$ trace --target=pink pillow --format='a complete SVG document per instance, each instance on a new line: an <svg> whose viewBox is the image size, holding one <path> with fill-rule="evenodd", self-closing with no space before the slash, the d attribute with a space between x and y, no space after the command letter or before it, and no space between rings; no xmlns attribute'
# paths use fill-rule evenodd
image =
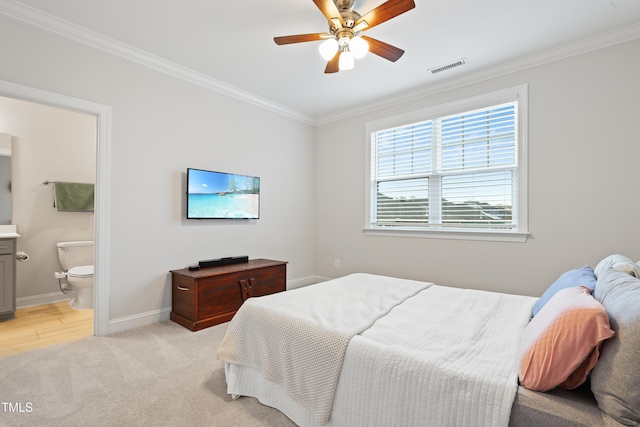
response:
<svg viewBox="0 0 640 427"><path fill-rule="evenodd" d="M582 286L563 289L556 293L530 322L523 332L520 354L520 371L519 376L521 385L528 389L536 391L546 391L559 386L568 389L576 388L586 380L587 376L598 360L601 343L615 334L610 328L608 316L604 308L591 294L588 288Z"/></svg>

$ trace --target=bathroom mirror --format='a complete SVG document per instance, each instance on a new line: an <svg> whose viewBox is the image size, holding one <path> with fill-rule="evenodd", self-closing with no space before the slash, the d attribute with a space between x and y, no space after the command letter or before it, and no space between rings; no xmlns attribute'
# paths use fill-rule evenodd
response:
<svg viewBox="0 0 640 427"><path fill-rule="evenodd" d="M7 225L11 224L12 199L11 194L11 135L0 133L0 225Z"/></svg>

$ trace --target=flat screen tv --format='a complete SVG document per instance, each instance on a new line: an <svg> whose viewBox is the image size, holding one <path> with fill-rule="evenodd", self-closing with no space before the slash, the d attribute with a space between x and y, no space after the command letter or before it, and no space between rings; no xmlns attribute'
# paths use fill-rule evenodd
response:
<svg viewBox="0 0 640 427"><path fill-rule="evenodd" d="M258 177L205 170L188 168L187 173L187 219L258 219L260 210L260 178Z"/></svg>

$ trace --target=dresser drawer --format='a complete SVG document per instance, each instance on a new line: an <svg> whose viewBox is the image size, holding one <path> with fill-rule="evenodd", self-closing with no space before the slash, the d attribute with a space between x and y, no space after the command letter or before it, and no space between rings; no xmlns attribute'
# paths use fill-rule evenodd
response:
<svg viewBox="0 0 640 427"><path fill-rule="evenodd" d="M12 239L0 239L0 254L13 254L14 252L14 247L15 241Z"/></svg>

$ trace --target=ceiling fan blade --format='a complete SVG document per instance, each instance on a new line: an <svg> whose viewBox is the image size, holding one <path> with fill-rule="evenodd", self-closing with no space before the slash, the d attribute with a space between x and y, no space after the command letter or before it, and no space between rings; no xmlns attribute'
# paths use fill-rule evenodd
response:
<svg viewBox="0 0 640 427"><path fill-rule="evenodd" d="M313 0L313 1L331 24L335 27L336 21L333 20L338 20L340 26L344 26L345 22L341 15L335 3L331 0Z"/></svg>
<svg viewBox="0 0 640 427"><path fill-rule="evenodd" d="M396 61L404 54L404 50L403 50L391 45L373 38L362 35L361 38L366 41L369 45L369 51L375 54L392 62Z"/></svg>
<svg viewBox="0 0 640 427"><path fill-rule="evenodd" d="M342 51L338 51L334 57L328 62L326 67L325 69L325 73L329 74L330 73L337 73L339 70L339 60L341 52Z"/></svg>
<svg viewBox="0 0 640 427"><path fill-rule="evenodd" d="M366 22L366 26L363 30L369 29L395 17L412 9L415 7L414 0L388 0L388 1L367 13L355 22L354 27L357 26L363 22Z"/></svg>
<svg viewBox="0 0 640 427"><path fill-rule="evenodd" d="M297 43L314 41L323 40L331 36L327 33L316 33L312 34L301 34L297 35L285 36L274 37L275 44L281 45Z"/></svg>

